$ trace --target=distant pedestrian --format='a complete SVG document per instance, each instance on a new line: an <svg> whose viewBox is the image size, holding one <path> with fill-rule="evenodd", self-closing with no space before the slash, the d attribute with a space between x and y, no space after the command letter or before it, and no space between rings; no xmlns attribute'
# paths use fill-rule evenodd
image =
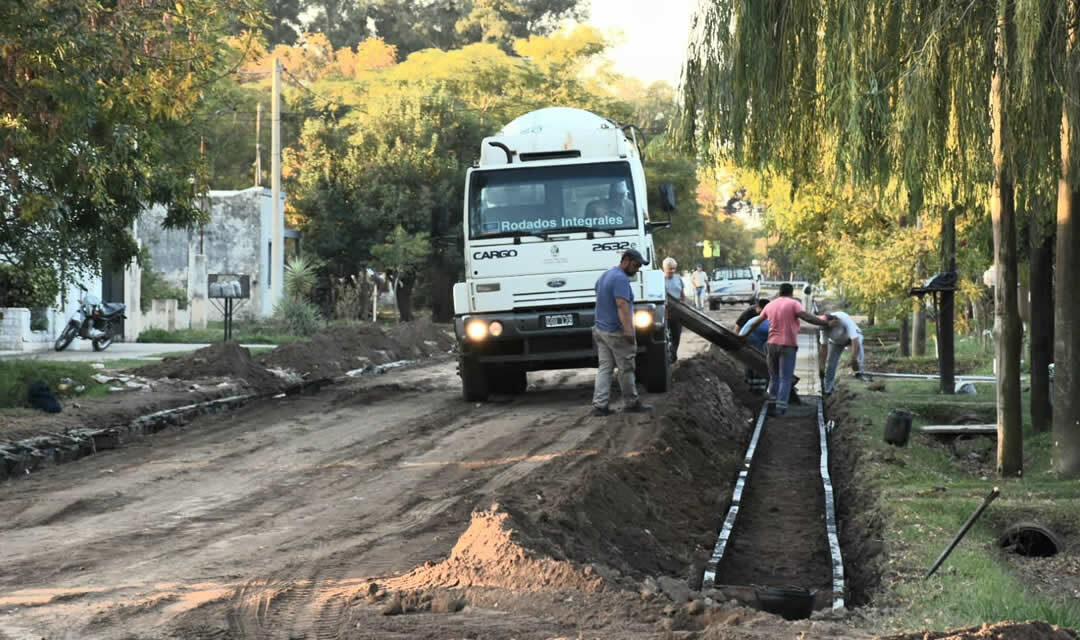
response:
<svg viewBox="0 0 1080 640"><path fill-rule="evenodd" d="M678 264L674 258L667 257L662 262L665 279L666 295L682 302L685 298L685 286L681 277L676 271ZM667 315L667 324L669 328L671 339L671 347L670 358L672 363L677 360L677 352L680 344L682 327L680 322L671 316L669 309Z"/></svg>
<svg viewBox="0 0 1080 640"><path fill-rule="evenodd" d="M748 336L749 343L763 354L766 354L766 345L769 329L769 322L766 318L758 324L752 333L749 333L749 322L758 316L769 302L768 298L759 298L753 305L741 314L735 324L740 336ZM757 393L766 393L769 380L767 376L761 376L748 366L745 371L745 381L751 391Z"/></svg>
<svg viewBox="0 0 1080 640"><path fill-rule="evenodd" d="M705 272L702 265L698 264L694 272L691 277L691 281L694 288L695 296L695 306L699 311L704 310L706 294L709 289L709 281L708 276Z"/></svg>
<svg viewBox="0 0 1080 640"><path fill-rule="evenodd" d="M806 312L800 302L793 297L793 286L789 283L782 283L779 289L779 296L766 305L759 316L748 322L744 330L748 333L752 333L762 321L768 320L770 324L767 340L767 362L769 373L768 395L776 402L769 410L769 415L782 416L787 411L789 396L793 382L797 356L800 319L818 326L827 326L828 322Z"/></svg>
<svg viewBox="0 0 1080 640"><path fill-rule="evenodd" d="M641 403L637 390L635 377L636 335L632 319L634 298L630 278L636 275L641 266L650 264L636 249L629 249L622 255L619 265L604 272L597 281L595 287L596 294L595 323L593 334L597 350L599 366L594 388L593 415L600 416L610 415L609 402L611 383L615 368L619 370L618 379L624 403L624 412L639 413L652 411L653 407Z"/></svg>
<svg viewBox="0 0 1080 640"><path fill-rule="evenodd" d="M851 366L857 377L861 377L864 373L864 342L861 330L851 317L847 313L840 311L834 311L823 316L828 321L828 327L821 332L823 342L827 344L827 362L823 378L823 394L828 395L834 391L837 369L844 349L851 345Z"/></svg>

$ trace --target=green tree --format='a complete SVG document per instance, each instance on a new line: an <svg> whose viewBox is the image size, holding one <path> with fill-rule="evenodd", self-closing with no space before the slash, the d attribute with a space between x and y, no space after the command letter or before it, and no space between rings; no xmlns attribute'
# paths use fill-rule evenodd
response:
<svg viewBox="0 0 1080 640"><path fill-rule="evenodd" d="M386 235L383 243L373 247L372 254L382 271L389 274L400 321L411 321L413 317L412 292L415 281L420 276L421 268L427 264L431 251L429 236L427 232L409 233L399 224L392 232Z"/></svg>
<svg viewBox="0 0 1080 640"><path fill-rule="evenodd" d="M90 0L59 2L31 0L0 4L0 48L4 62L0 67L0 228L0 259L27 269L61 264L68 282L99 269L106 254L124 262L138 254L131 225L145 206L157 203L167 206L166 226L186 227L202 219L198 198L206 189L206 168L199 157L199 141L191 126L200 113L202 100L236 61L223 36L228 24L257 27L261 16L252 0L186 0L166 4L104 4Z"/></svg>
<svg viewBox="0 0 1080 640"><path fill-rule="evenodd" d="M1032 193L1047 192L1046 177L1059 172L1068 183L1075 184L1076 161L1058 171L1057 155L1075 135L1048 118L1074 85L1054 79L1075 76L1077 68L1066 63L1075 53L1073 0L955 4L950 2L869 0L863 3L829 0L818 3L749 3L715 0L697 17L699 38L691 47L679 129L681 140L711 155L729 156L745 166L781 171L798 190L810 181L829 181L893 194L900 227L962 205L992 209L998 260L998 359L1004 380L999 386L999 468L1005 476L1020 473L1020 416L1015 364L1019 355L1015 297L1016 280L1015 223L1011 212L1015 184ZM1080 432L1075 435L1073 449L1080 452Z"/></svg>

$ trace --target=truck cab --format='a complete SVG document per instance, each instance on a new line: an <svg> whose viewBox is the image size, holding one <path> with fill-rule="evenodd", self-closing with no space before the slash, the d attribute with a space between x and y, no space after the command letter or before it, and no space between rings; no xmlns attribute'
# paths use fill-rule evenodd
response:
<svg viewBox="0 0 1080 640"><path fill-rule="evenodd" d="M528 371L598 366L593 336L596 279L606 270L618 264L623 252L634 247L649 261L632 280L638 351L638 378L651 393L668 390L671 375L663 274L656 259L651 232L668 224L650 222L643 165L634 134L610 120L579 109L551 108L527 113L483 141L479 162L466 173L464 238L466 279L454 286L455 324L464 397L471 401L485 400L490 393L524 393Z"/></svg>

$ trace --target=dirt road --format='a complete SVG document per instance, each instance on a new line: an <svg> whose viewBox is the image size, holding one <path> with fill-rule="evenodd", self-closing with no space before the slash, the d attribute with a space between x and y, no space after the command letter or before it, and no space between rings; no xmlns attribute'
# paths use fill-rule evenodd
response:
<svg viewBox="0 0 1080 640"><path fill-rule="evenodd" d="M627 599L610 588L578 612L559 593L564 586L585 593L603 591L598 574L565 561L569 555L611 560L595 570L615 580L650 569L677 574L708 548L721 490L685 496L701 514L700 531L679 531L690 552L675 544L667 555L640 552L652 531L590 542L587 535L553 544L548 557L516 561L520 576L500 564L517 554L518 532L496 521L545 503L562 504L588 480L599 460L621 464L656 446L657 417L620 415L602 419L589 416L592 371L551 372L531 375L531 392L481 405L462 403L454 363L445 361L332 388L313 396L284 398L201 420L135 444L3 484L0 495L0 638L309 638L368 637L355 621L372 615L369 631L378 637L446 637L446 628L476 628L495 637L555 637L593 628L646 637L657 630L657 616L635 605L633 614L616 615L611 604ZM382 605L353 607L373 579L404 589L474 587L465 610L441 623L419 616L389 618L379 615ZM605 519L595 513L579 513L573 523L562 513L549 524L540 519L532 524L581 532ZM688 334L682 355L702 350L703 342ZM444 560L470 558L467 578ZM621 549L606 551L587 548L596 542ZM605 509L601 495L594 508Z"/></svg>

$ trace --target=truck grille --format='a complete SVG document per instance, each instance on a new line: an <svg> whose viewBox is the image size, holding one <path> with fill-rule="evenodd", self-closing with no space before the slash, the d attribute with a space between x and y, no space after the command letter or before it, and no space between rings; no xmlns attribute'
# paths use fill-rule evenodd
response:
<svg viewBox="0 0 1080 640"><path fill-rule="evenodd" d="M523 304L550 303L559 303L583 301L593 301L595 294L594 289L590 288L588 289L582 289L560 290L550 289L545 291L517 293L513 297L515 306Z"/></svg>

